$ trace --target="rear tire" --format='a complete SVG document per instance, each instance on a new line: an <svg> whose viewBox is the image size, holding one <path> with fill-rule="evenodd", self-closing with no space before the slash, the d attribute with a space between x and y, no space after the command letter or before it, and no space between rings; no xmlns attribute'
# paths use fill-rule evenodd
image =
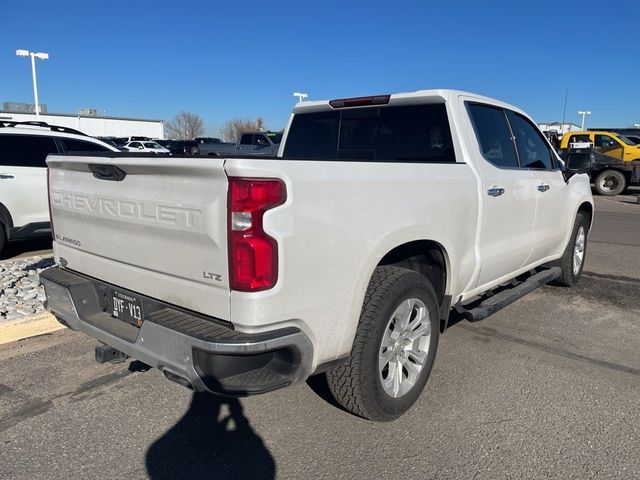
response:
<svg viewBox="0 0 640 480"><path fill-rule="evenodd" d="M416 401L427 383L434 362L439 336L439 311L434 289L428 279L415 271L393 266L383 266L376 268L368 286L349 362L327 372L328 385L336 401L346 410L358 416L375 421L391 421L405 413Z"/></svg>
<svg viewBox="0 0 640 480"><path fill-rule="evenodd" d="M561 276L552 283L561 286L572 287L577 284L581 276L584 266L584 262L586 257L587 241L589 226L589 221L587 215L582 212L578 212L574 225L572 235L563 255L555 264L561 268L562 272Z"/></svg>
<svg viewBox="0 0 640 480"><path fill-rule="evenodd" d="M595 188L598 194L608 196L618 195L624 192L627 187L627 182L625 177L620 171L609 169L598 174L594 182Z"/></svg>
<svg viewBox="0 0 640 480"><path fill-rule="evenodd" d="M0 253L2 252L6 244L6 228L4 224L0 222Z"/></svg>

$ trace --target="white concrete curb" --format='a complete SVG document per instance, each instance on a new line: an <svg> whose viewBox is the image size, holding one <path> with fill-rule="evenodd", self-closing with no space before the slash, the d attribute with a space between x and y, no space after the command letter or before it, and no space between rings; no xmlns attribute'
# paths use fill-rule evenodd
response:
<svg viewBox="0 0 640 480"><path fill-rule="evenodd" d="M17 341L36 336L54 332L66 328L56 320L54 316L47 312L7 321L0 321L0 345Z"/></svg>

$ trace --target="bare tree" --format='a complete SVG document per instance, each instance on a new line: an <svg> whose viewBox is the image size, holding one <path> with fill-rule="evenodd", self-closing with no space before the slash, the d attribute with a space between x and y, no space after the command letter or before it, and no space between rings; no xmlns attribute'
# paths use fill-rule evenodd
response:
<svg viewBox="0 0 640 480"><path fill-rule="evenodd" d="M232 141L237 140L239 133L245 131L260 131L264 130L264 120L260 115L256 120L248 119L232 119L226 122L226 123L220 130L221 134L225 141Z"/></svg>
<svg viewBox="0 0 640 480"><path fill-rule="evenodd" d="M204 132L204 123L201 117L196 114L188 112L180 112L170 121L165 124L165 131L168 138L179 140L190 140L195 137L202 136Z"/></svg>

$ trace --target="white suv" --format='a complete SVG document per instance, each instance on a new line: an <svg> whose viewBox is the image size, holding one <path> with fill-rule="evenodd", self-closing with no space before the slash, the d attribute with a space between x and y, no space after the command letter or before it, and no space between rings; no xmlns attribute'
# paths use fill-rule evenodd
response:
<svg viewBox="0 0 640 480"><path fill-rule="evenodd" d="M126 144L123 147L132 152L152 153L161 154L169 154L170 151L154 141L131 141Z"/></svg>
<svg viewBox="0 0 640 480"><path fill-rule="evenodd" d="M50 224L47 194L47 179L46 157L50 154L73 152L117 152L118 150L101 141L85 135L75 130L64 127L51 126L43 122L18 122L0 121L0 251L8 241L38 236L50 235Z"/></svg>

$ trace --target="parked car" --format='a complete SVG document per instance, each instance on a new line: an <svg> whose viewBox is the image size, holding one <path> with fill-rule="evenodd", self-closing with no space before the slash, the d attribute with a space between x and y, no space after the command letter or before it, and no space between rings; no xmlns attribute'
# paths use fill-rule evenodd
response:
<svg viewBox="0 0 640 480"><path fill-rule="evenodd" d="M117 152L117 149L101 141L69 128L50 125L43 122L20 122L0 121L0 252L8 241L25 239L34 237L51 235L47 194L47 170L45 162L47 155L75 152Z"/></svg>
<svg viewBox="0 0 640 480"><path fill-rule="evenodd" d="M192 155L197 154L197 145L195 141L183 140L157 140L156 142L165 148L169 150L172 155Z"/></svg>
<svg viewBox="0 0 640 480"><path fill-rule="evenodd" d="M147 153L162 154L169 154L170 152L168 149L160 145L154 141L131 141L124 145L124 146L128 151L133 152Z"/></svg>
<svg viewBox="0 0 640 480"><path fill-rule="evenodd" d="M635 127L621 128L609 128L611 127L604 128L598 127L600 128L589 128L588 131L599 131L612 132L625 137L630 140L636 144L640 144L640 128Z"/></svg>
<svg viewBox="0 0 640 480"><path fill-rule="evenodd" d="M125 147L121 146L126 142L119 143L118 138L116 137L94 137L104 142L121 151L128 151Z"/></svg>
<svg viewBox="0 0 640 480"><path fill-rule="evenodd" d="M224 143L220 138L212 137L196 137L192 140L198 144L205 143Z"/></svg>
<svg viewBox="0 0 640 480"><path fill-rule="evenodd" d="M41 273L50 312L72 329L83 331L107 345L96 350L99 361L131 356L160 369L167 378L196 390L228 395L258 394L305 381L311 374L326 373L330 390L338 403L351 413L374 420L392 420L410 408L424 389L433 365L439 338L454 313L474 322L483 319L544 283L574 286L581 277L594 210L584 156L568 157L565 166L532 120L520 109L499 101L459 91L431 90L410 93L303 103L294 107L280 158L256 157L161 159L150 156L49 156L50 200L56 235L54 250L58 266Z"/></svg>
<svg viewBox="0 0 640 480"><path fill-rule="evenodd" d="M203 142L198 145L198 154L203 155L217 156L234 155L256 155L275 156L278 152L279 147L282 139L282 133L278 132L259 132L242 132L239 137L236 143L220 142Z"/></svg>
<svg viewBox="0 0 640 480"><path fill-rule="evenodd" d="M194 140L196 147L192 154L198 155L211 156L219 156L222 154L227 154L229 155L235 152L236 142L225 142L218 138L212 137L195 137Z"/></svg>

